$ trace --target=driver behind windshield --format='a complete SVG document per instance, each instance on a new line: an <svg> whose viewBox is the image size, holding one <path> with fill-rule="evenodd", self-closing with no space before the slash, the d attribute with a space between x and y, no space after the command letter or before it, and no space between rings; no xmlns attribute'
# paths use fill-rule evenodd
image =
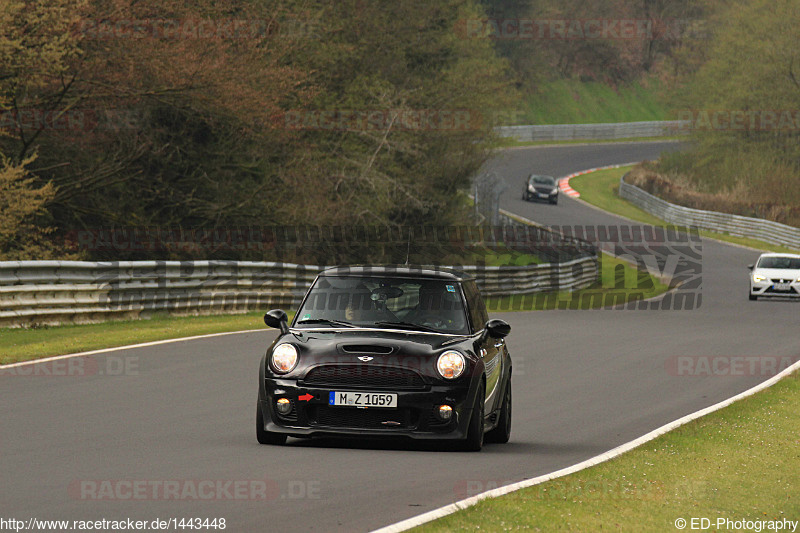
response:
<svg viewBox="0 0 800 533"><path fill-rule="evenodd" d="M364 285L360 285L350 294L345 309L345 320L357 324L373 324L379 321L397 321L396 316L386 308L385 303L380 299L378 294L371 291Z"/></svg>

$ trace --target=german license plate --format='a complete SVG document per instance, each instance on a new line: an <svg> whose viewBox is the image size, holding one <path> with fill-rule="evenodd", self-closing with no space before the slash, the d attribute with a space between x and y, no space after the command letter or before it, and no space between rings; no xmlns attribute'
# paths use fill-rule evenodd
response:
<svg viewBox="0 0 800 533"><path fill-rule="evenodd" d="M791 289L791 285L788 283L778 283L774 285L775 290L780 291L788 291Z"/></svg>
<svg viewBox="0 0 800 533"><path fill-rule="evenodd" d="M548 198L549 196L549 194L543 193L538 193L538 197L541 198Z"/></svg>
<svg viewBox="0 0 800 533"><path fill-rule="evenodd" d="M391 393L365 392L335 391L329 392L329 405L334 406L365 407L397 408L397 394Z"/></svg>

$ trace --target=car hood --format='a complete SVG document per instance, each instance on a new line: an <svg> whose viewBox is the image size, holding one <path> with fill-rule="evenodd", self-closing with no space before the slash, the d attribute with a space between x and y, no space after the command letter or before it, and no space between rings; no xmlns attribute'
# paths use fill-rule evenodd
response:
<svg viewBox="0 0 800 533"><path fill-rule="evenodd" d="M309 350L331 353L373 353L377 351L370 348L377 347L386 350L391 349L391 354L404 353L430 353L467 340L470 336L431 333L414 331L409 330L356 328L351 329L321 328L310 329L292 328L290 334L293 338L292 342Z"/></svg>
<svg viewBox="0 0 800 533"><path fill-rule="evenodd" d="M763 275L771 279L788 279L795 280L800 278L800 269L781 269L759 268L753 269L753 274Z"/></svg>

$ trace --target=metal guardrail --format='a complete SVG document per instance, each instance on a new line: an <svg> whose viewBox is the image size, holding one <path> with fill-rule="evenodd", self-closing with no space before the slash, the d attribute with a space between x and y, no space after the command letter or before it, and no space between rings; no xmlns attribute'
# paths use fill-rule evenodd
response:
<svg viewBox="0 0 800 533"><path fill-rule="evenodd" d="M740 236L753 238L798 249L800 249L800 229L772 221L732 214L701 210L677 205L665 201L635 186L625 182L626 173L620 180L619 193L620 197L630 201L644 210L668 222L685 226L695 226L699 228Z"/></svg>
<svg viewBox="0 0 800 533"><path fill-rule="evenodd" d="M539 141L586 140L635 138L640 137L662 137L688 134L690 130L690 121L647 121L643 122L584 124L534 125L502 126L495 129L501 137L514 139L520 142Z"/></svg>
<svg viewBox="0 0 800 533"><path fill-rule="evenodd" d="M281 263L221 261L186 261L81 262L75 261L13 261L0 263L0 327L12 327L51 324L97 322L113 318L139 318L156 311L188 315L245 312L251 310L296 306L322 266ZM526 266L464 266L456 268L476 276L484 295L500 296L584 287L595 281L598 275L597 257L585 256L567 262Z"/></svg>
<svg viewBox="0 0 800 533"><path fill-rule="evenodd" d="M55 261L21 261L17 262L0 262L0 326L26 326L44 324L95 322L113 318L137 318L155 311L166 311L176 314L194 314L233 313L269 307L289 307L298 301L319 270L317 266L273 263L222 261L147 261L103 262Z"/></svg>

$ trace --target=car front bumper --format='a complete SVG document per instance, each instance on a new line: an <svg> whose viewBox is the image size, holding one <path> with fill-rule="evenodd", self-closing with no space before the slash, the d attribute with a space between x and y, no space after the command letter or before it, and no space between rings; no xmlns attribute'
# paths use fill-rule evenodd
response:
<svg viewBox="0 0 800 533"><path fill-rule="evenodd" d="M800 282L795 281L790 283L784 284L784 287L770 279L759 282L750 281L750 294L755 296L766 297L772 296L775 297L800 297Z"/></svg>
<svg viewBox="0 0 800 533"><path fill-rule="evenodd" d="M531 191L528 189L526 189L525 193L527 201L528 200L552 201L558 197L558 190L556 189L552 191Z"/></svg>
<svg viewBox="0 0 800 533"><path fill-rule="evenodd" d="M363 391L359 388L303 386L295 380L265 378L259 397L267 431L297 437L328 436L389 437L408 437L416 439L462 439L466 437L477 387L472 387L468 381L450 385L428 385L425 390L382 390L368 389L368 392L397 393L397 408L331 406L328 402L329 392ZM444 404L451 405L453 412L450 421L443 421L437 416L438 406ZM282 415L276 410L276 400L285 397L291 402L292 408L288 414Z"/></svg>

